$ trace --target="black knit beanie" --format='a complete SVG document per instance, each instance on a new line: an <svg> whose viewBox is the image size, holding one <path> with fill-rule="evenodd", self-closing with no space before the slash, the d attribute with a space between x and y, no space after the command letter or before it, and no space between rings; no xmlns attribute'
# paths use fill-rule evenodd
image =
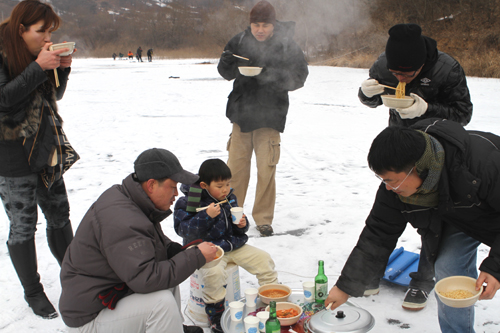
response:
<svg viewBox="0 0 500 333"><path fill-rule="evenodd" d="M387 68L393 70L405 72L417 71L425 62L426 56L426 48L424 39L421 34L422 30L420 26L416 24L398 24L389 29L389 38L386 45Z"/></svg>
<svg viewBox="0 0 500 333"><path fill-rule="evenodd" d="M267 1L263 0L258 2L252 9L250 12L250 23L255 23L259 22L270 23L275 25L276 21L276 13L274 7Z"/></svg>

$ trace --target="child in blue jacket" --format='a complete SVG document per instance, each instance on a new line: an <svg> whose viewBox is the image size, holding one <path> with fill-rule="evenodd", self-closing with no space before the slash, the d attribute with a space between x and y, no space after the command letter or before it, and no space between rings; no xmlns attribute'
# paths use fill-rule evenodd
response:
<svg viewBox="0 0 500 333"><path fill-rule="evenodd" d="M223 332L220 323L220 319L224 310L224 306L226 291L224 285L227 277L225 270L228 263L234 263L256 276L260 285L278 282L274 262L267 252L247 244L248 237L246 233L249 228L248 221L245 215L237 222L233 223L230 208L238 206L236 197L230 185L232 175L228 166L221 159L208 159L201 165L198 174L200 178L196 185L182 185L181 191L186 195L178 199L174 211L174 226L176 233L183 238L184 245L198 239L211 242L219 246L226 252L218 266L206 269L199 269L204 282L203 299L206 305L205 309L211 324L212 332ZM195 208L209 206L207 209L197 212Z"/></svg>

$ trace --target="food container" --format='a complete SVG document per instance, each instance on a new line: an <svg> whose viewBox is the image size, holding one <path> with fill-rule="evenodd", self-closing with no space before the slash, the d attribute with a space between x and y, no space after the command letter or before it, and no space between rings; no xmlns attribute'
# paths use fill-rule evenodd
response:
<svg viewBox="0 0 500 333"><path fill-rule="evenodd" d="M203 266L201 268L205 269L214 267L219 264L219 263L224 255L224 251L221 247L217 246L216 245L217 250L216 255L217 259L215 259L212 261L207 263Z"/></svg>
<svg viewBox="0 0 500 333"><path fill-rule="evenodd" d="M410 106L414 103L414 99L413 98L408 96L404 96L403 98L397 98L393 95L382 95L381 97L384 105L390 108L406 108Z"/></svg>
<svg viewBox="0 0 500 333"><path fill-rule="evenodd" d="M287 309L293 309L297 311L298 315L293 317L285 318L280 318L278 315L278 319L282 327L283 326L289 326L293 325L298 322L303 312L302 307L293 303L287 302L277 302L276 305L276 311ZM270 306L267 306L265 310L265 311L269 312L270 310Z"/></svg>
<svg viewBox="0 0 500 333"><path fill-rule="evenodd" d="M266 285L260 286L258 289L258 293L260 300L265 304L269 304L271 300L272 301L281 302L286 302L292 291L290 287L280 284L268 284ZM262 292L267 291L272 289L277 289L283 291L285 291L287 294L281 297L269 297L265 295L262 294Z"/></svg>
<svg viewBox="0 0 500 333"><path fill-rule="evenodd" d="M245 66L242 66L238 67L240 73L245 76L255 76L260 74L262 70L262 67L255 67Z"/></svg>
<svg viewBox="0 0 500 333"><path fill-rule="evenodd" d="M73 53L76 43L74 42L64 42L66 43L52 44L49 48L49 50L53 51L65 48L69 48L69 51L58 54L61 56L67 56Z"/></svg>
<svg viewBox="0 0 500 333"><path fill-rule="evenodd" d="M483 286L479 291L475 291L476 279L466 276L452 276L443 279L436 283L435 288L435 292L438 297L445 305L456 308L461 308L468 307L474 305L483 291ZM446 297L440 293L443 292L451 292L457 290L463 290L471 292L474 296L468 298L462 299L458 299Z"/></svg>
<svg viewBox="0 0 500 333"><path fill-rule="evenodd" d="M345 304L332 311L328 310L323 310L313 315L304 321L304 328L306 332L313 333L364 333L369 331L375 326L375 321L373 317L369 312L350 303L346 302Z"/></svg>

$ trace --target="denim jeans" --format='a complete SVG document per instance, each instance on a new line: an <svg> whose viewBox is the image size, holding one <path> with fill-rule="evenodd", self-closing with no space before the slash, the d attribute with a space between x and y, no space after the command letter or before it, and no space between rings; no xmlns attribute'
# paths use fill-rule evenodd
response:
<svg viewBox="0 0 500 333"><path fill-rule="evenodd" d="M68 198L64 182L62 178L55 182L49 191L45 186L40 176L36 174L32 174L22 177L0 177L0 196L5 210L10 222L10 227L8 243L12 245L26 241L34 237L36 230L38 215L37 205L40 207L47 221L47 229L56 229L63 228L69 222L69 205Z"/></svg>
<svg viewBox="0 0 500 333"><path fill-rule="evenodd" d="M477 249L480 244L480 242L459 231L454 227L444 223L443 232L443 236L435 266L436 277L437 281L449 276L460 275L477 278L478 274L476 262L477 260ZM474 333L474 306L463 308L453 308L445 305L436 297L438 304L438 317L441 331L445 333Z"/></svg>

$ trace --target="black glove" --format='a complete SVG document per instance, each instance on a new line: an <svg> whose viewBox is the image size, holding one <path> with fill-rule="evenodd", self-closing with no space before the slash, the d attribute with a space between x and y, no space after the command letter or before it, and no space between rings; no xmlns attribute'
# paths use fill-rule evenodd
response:
<svg viewBox="0 0 500 333"><path fill-rule="evenodd" d="M182 245L178 243L174 242L171 242L168 247L167 250L167 258L169 259L173 257L180 252L183 251Z"/></svg>
<svg viewBox="0 0 500 333"><path fill-rule="evenodd" d="M107 307L111 310L115 309L117 302L121 299L126 296L129 290L128 286L124 283L122 283L110 288L99 294L99 298L102 302L103 305Z"/></svg>
<svg viewBox="0 0 500 333"><path fill-rule="evenodd" d="M180 252L181 252L189 247L190 246L199 244L204 241L201 239L197 239L183 246L180 244L172 241L167 249L167 258L169 259L173 257Z"/></svg>
<svg viewBox="0 0 500 333"><path fill-rule="evenodd" d="M220 60L222 62L227 65L232 65L237 60L236 57L233 56L233 52L232 52L229 50L225 50L222 54Z"/></svg>

